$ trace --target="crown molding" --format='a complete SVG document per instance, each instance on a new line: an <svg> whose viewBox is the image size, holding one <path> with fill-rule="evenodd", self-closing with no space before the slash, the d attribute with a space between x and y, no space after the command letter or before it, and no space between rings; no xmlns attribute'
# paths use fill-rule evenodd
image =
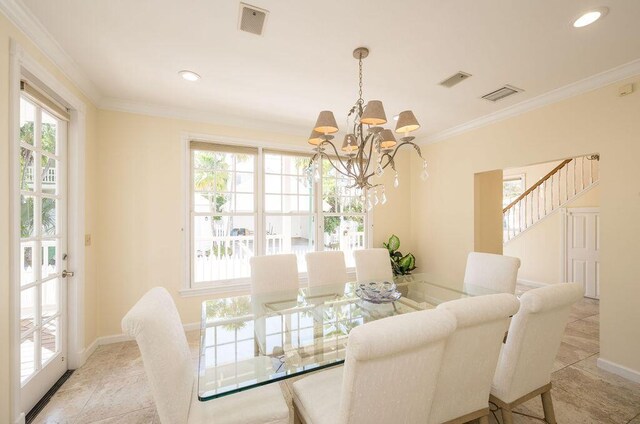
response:
<svg viewBox="0 0 640 424"><path fill-rule="evenodd" d="M20 30L43 52L45 56L55 64L76 87L90 100L97 105L100 101L102 96L95 85L79 67L76 62L72 59L40 22L24 5L20 0L0 0L0 9L15 26Z"/></svg>
<svg viewBox="0 0 640 424"><path fill-rule="evenodd" d="M425 137L420 140L420 144L429 144L442 141L469 131L473 130L514 117L539 108L591 91L636 75L640 74L640 58L633 61L564 86L500 110L481 117Z"/></svg>
<svg viewBox="0 0 640 424"><path fill-rule="evenodd" d="M114 98L103 98L98 105L99 109L157 117L175 119L222 126L270 132L292 136L298 136L303 137L307 136L308 128L274 121L258 120L249 115L243 116L220 113L213 111L167 106L156 105L148 103Z"/></svg>

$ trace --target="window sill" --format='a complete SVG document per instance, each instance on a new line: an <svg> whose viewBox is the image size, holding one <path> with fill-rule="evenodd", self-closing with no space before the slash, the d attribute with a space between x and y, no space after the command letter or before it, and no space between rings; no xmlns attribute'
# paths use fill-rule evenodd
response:
<svg viewBox="0 0 640 424"><path fill-rule="evenodd" d="M186 288L179 290L180 297L212 296L217 297L224 297L245 295L250 293L251 285L249 281L239 281L235 282L220 282L213 286Z"/></svg>
<svg viewBox="0 0 640 424"><path fill-rule="evenodd" d="M250 294L251 288L251 283L249 279L243 279L241 280L235 280L219 281L214 284L216 285L208 286L187 288L183 288L179 291L180 297L194 297L203 296L226 297ZM347 274L350 281L356 281L355 268L347 268ZM299 281L302 286L306 286L307 282L307 274L302 272L299 276Z"/></svg>

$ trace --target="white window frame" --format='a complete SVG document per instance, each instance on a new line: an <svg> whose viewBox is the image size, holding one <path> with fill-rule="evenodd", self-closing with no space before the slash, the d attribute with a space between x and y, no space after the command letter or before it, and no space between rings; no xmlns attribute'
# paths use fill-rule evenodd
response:
<svg viewBox="0 0 640 424"><path fill-rule="evenodd" d="M504 189L504 183L507 182L519 180L522 180L523 192L527 190L526 181L526 175L527 174L523 173L521 174L516 174L505 176L503 178L503 191Z"/></svg>
<svg viewBox="0 0 640 424"><path fill-rule="evenodd" d="M183 154L183 200L184 208L182 233L183 231L183 280L182 287L179 292L183 297L207 295L211 294L220 295L226 295L247 293L250 289L250 278L239 278L197 283L193 283L192 258L192 242L193 238L192 211L192 160L190 143L194 140L218 144L249 147L258 149L255 169L256 175L255 196L256 214L254 246L256 255L264 255L264 242L266 217L275 214L264 212L264 150L295 154L312 155L312 151L305 145L297 146L224 136L194 133L183 133L181 139ZM324 223L324 214L320 209L322 204L320 187L321 181L314 185L313 198L314 209L311 214L315 217L316 230L315 251L323 251ZM365 229L366 247L371 249L373 237L373 210L367 210L365 214ZM300 273L299 278L302 284L308 279L306 273ZM355 268L347 268L350 277L355 277ZM279 213L276 215L300 215L296 212L289 214Z"/></svg>

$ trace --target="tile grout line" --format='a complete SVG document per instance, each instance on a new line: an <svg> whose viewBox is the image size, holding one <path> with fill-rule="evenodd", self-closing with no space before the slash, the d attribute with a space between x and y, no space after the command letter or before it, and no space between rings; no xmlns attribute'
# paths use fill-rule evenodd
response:
<svg viewBox="0 0 640 424"><path fill-rule="evenodd" d="M115 418L122 417L126 415L130 414L144 410L154 408L155 410L155 403L154 406L150 407L141 408L127 412L122 413L111 416L101 418L97 420L88 422L85 424L94 424L99 423L103 421L108 420Z"/></svg>
<svg viewBox="0 0 640 424"><path fill-rule="evenodd" d="M626 424L629 424L637 418L640 418L640 412L639 414L629 420Z"/></svg>

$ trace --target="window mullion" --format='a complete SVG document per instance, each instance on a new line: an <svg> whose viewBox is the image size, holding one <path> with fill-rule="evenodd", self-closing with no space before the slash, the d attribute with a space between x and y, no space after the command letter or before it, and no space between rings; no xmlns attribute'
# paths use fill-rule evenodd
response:
<svg viewBox="0 0 640 424"><path fill-rule="evenodd" d="M258 156L256 166L256 175L254 179L254 195L256 211L256 223L255 221L256 232L254 241L256 248L253 253L256 255L265 255L265 222L264 203L265 199L264 174L264 151L262 147L258 147Z"/></svg>

